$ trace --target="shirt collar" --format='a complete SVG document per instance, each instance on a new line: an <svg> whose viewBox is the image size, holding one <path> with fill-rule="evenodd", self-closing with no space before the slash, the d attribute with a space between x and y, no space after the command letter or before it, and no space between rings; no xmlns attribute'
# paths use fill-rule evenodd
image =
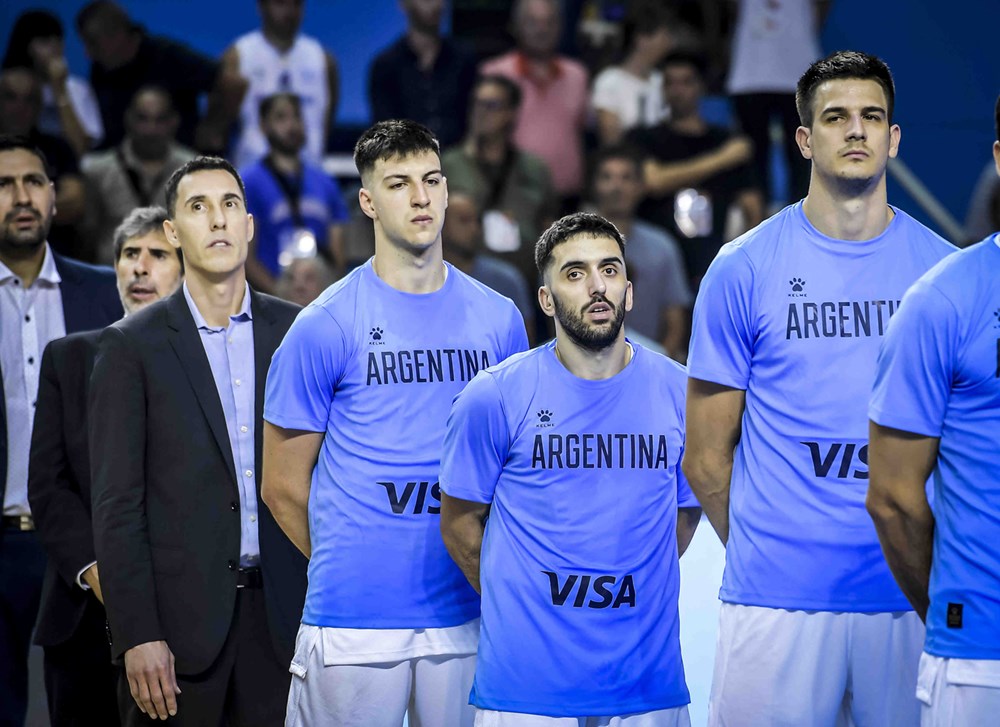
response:
<svg viewBox="0 0 1000 727"><path fill-rule="evenodd" d="M43 243L45 249L43 261L38 277L36 278L36 282L41 282L47 287L56 287L61 281L61 277L55 263L54 257L48 243ZM0 262L0 283L5 283L17 277L4 263Z"/></svg>
<svg viewBox="0 0 1000 727"><path fill-rule="evenodd" d="M191 295L186 280L182 286L183 294L197 328L200 330L217 331L224 330L225 327L213 327L207 323L194 301ZM250 292L249 285L245 283L245 290L241 309L234 315L230 316L230 321L245 321L252 320L252 311L250 299Z"/></svg>

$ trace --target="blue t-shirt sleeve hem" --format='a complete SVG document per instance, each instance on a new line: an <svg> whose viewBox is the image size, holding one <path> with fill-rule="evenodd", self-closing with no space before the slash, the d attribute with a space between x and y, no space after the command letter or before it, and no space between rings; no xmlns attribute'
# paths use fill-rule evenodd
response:
<svg viewBox="0 0 1000 727"><path fill-rule="evenodd" d="M741 377L731 372L724 372L696 366L688 368L688 377L733 388L746 391L748 385L749 377Z"/></svg>
<svg viewBox="0 0 1000 727"><path fill-rule="evenodd" d="M940 438L941 434L940 428L936 428L923 421L885 411L879 407L871 406L869 410L869 418L878 425L928 437Z"/></svg>
<svg viewBox="0 0 1000 727"><path fill-rule="evenodd" d="M491 504L494 498L486 496L479 492L442 482L440 485L442 491L450 497L484 504Z"/></svg>
<svg viewBox="0 0 1000 727"><path fill-rule="evenodd" d="M326 423L284 415L269 409L265 408L263 416L264 420L276 426L286 429L293 429L321 433L326 433Z"/></svg>

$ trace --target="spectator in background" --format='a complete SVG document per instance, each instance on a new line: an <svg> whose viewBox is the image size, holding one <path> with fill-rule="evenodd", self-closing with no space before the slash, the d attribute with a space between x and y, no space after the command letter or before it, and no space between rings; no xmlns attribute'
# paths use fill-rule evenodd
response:
<svg viewBox="0 0 1000 727"><path fill-rule="evenodd" d="M442 157L442 166L451 192L465 191L475 199L477 206L484 214L484 243L490 253L514 265L521 274L529 290L534 290L537 282L537 271L534 261L535 242L541 233L555 217L558 205L545 162L533 154L520 149L513 136L521 101L521 90L517 84L504 76L484 76L478 80L473 90L470 107L470 132L464 143L447 151Z"/></svg>
<svg viewBox="0 0 1000 727"><path fill-rule="evenodd" d="M1000 230L1000 182L994 162L990 161L977 181L970 199L965 221L965 237L964 244L968 245L981 240L993 232Z"/></svg>
<svg viewBox="0 0 1000 727"><path fill-rule="evenodd" d="M636 127L644 128L654 126L666 118L668 110L662 98L662 75L658 68L660 63L673 46L673 39L670 27L671 16L660 0L639 0L630 7L623 29L626 52L621 64L605 68L594 80L591 103L596 115L598 137L602 145L619 144L626 132Z"/></svg>
<svg viewBox="0 0 1000 727"><path fill-rule="evenodd" d="M523 97L514 137L518 147L543 159L548 166L556 193L562 198L564 209L575 209L584 181L583 136L588 100L588 74L583 65L577 61L557 54L562 24L559 0L517 0L512 12L512 31L518 43L518 49L482 64L481 73L485 75L503 75L515 81L521 89Z"/></svg>
<svg viewBox="0 0 1000 727"><path fill-rule="evenodd" d="M8 68L0 72L0 134L23 136L29 143L42 151L48 163L48 172L55 185L56 201L56 212L50 232L50 242L59 251L74 257L81 257L82 244L75 227L83 218L86 202L84 185L77 158L69 144L61 138L42 132L38 128L43 99L41 83L35 73L27 68Z"/></svg>
<svg viewBox="0 0 1000 727"><path fill-rule="evenodd" d="M693 301L679 245L664 229L636 219L635 213L645 193L642 174L642 157L637 151L621 146L607 148L599 152L594 164L592 189L598 214L612 222L627 240L625 256L633 291L634 304L628 318L628 326L661 345L672 358L683 361L686 351L687 310Z"/></svg>
<svg viewBox="0 0 1000 727"><path fill-rule="evenodd" d="M226 50L222 61L224 67L236 67L248 84L240 109L240 129L232 155L233 163L239 168L247 167L268 153L267 143L260 124L259 107L264 98L277 93L293 93L299 97L306 131L305 155L311 162L320 163L326 150L328 136L333 125L339 98L339 73L335 59L315 38L301 33L304 0L258 0L257 5L262 23L261 28L241 36Z"/></svg>
<svg viewBox="0 0 1000 727"><path fill-rule="evenodd" d="M102 140L104 132L97 101L87 81L69 73L64 50L64 28L57 16L45 10L31 10L20 15L14 24L2 66L6 68L24 67L33 69L42 85L42 110L38 125L39 131L63 138L79 157Z"/></svg>
<svg viewBox="0 0 1000 727"><path fill-rule="evenodd" d="M830 0L739 0L734 41L726 89L731 98L742 129L753 143L753 166L764 194L770 201L772 156L771 123L776 117L781 126L783 151L788 171L789 187L786 201L796 201L808 194L810 163L803 158L795 140L799 119L795 104L795 91L798 80L811 63L821 57L819 31Z"/></svg>
<svg viewBox="0 0 1000 727"><path fill-rule="evenodd" d="M101 330L73 334L51 342L42 355L31 445L28 486L29 501L39 537L48 557L34 642L45 649L45 681L51 727L72 727L81 723L83 714L89 724L114 727L120 724L116 695L117 669L111 662L100 578L94 547L91 516L90 473L87 432L87 392ZM135 209L115 232L115 268L119 297L128 314L134 313L173 292L182 283L183 263L180 250L167 243L163 227L167 212L160 206Z"/></svg>
<svg viewBox="0 0 1000 727"><path fill-rule="evenodd" d="M55 254L47 242L56 199L43 154L24 137L0 136L0 332L0 366L3 372L3 414L0 418L0 497L2 512L0 525L0 725L23 725L28 695L28 656L42 585L46 557L34 530L27 493L30 445L42 352L47 343L68 333L104 327L122 316L113 272L94 268Z"/></svg>
<svg viewBox="0 0 1000 727"><path fill-rule="evenodd" d="M752 148L748 140L721 127L709 125L701 115L700 105L704 92L704 66L701 58L691 54L674 52L663 63L664 95L671 110L671 119L649 130L634 130L627 139L644 151L647 158L644 168L648 197L640 208L640 216L670 232L681 244L688 272L696 287L726 238L727 217L731 206L735 203L742 213L741 232L759 224L763 215L763 196L755 181L750 163Z"/></svg>
<svg viewBox="0 0 1000 727"><path fill-rule="evenodd" d="M406 33L376 56L371 67L369 77L369 98L373 122L401 118L412 119L427 126L437 135L443 149L457 143L465 136L467 117L460 111L467 107L469 95L476 78L476 59L472 52L452 39L441 36L440 27L445 0L399 0L407 19Z"/></svg>
<svg viewBox="0 0 1000 727"><path fill-rule="evenodd" d="M295 259L283 269L275 287L275 294L280 298L304 307L314 301L324 290L335 282L336 277L330 265L320 255L309 258L299 258Z"/></svg>
<svg viewBox="0 0 1000 727"><path fill-rule="evenodd" d="M535 301L531 291L517 268L504 261L483 253L483 233L480 210L472 194L460 191L450 191L447 212L442 230L443 255L445 260L462 272L472 277L513 301L525 320L525 327L529 334L529 343L532 342L535 323Z"/></svg>
<svg viewBox="0 0 1000 727"><path fill-rule="evenodd" d="M304 159L302 153L307 139L301 104L297 96L290 93L279 93L262 99L259 111L261 129L268 145L268 155L241 171L246 189L248 210L255 218L255 233L246 265L248 281L259 291L272 292L282 269L297 257L310 257L325 253L332 259L337 276L344 274L343 225L348 219L348 213L336 182L326 174L320 166Z"/></svg>
<svg viewBox="0 0 1000 727"><path fill-rule="evenodd" d="M88 201L85 223L86 238L92 252L92 258L104 264L110 264L115 260L113 252L113 231L134 208L162 204L167 181L173 172L195 156L193 151L177 143L175 137L179 122L179 117L166 90L156 86L144 86L135 93L125 115L126 137L115 148L87 155L82 162Z"/></svg>
<svg viewBox="0 0 1000 727"><path fill-rule="evenodd" d="M221 64L173 40L149 34L131 20L125 10L110 0L95 0L82 8L76 17L76 26L92 64L90 80L99 104L105 131L103 147L109 148L121 143L125 135L124 116L132 97L140 87L150 84L162 86L170 93L180 118L177 137L181 143L206 151L224 150L229 129L236 117L246 84L229 58ZM208 94L205 116L199 120L198 103L200 94Z"/></svg>

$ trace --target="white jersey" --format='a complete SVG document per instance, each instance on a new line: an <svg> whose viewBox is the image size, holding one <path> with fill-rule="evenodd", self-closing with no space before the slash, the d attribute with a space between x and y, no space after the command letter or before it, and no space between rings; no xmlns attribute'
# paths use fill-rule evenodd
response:
<svg viewBox="0 0 1000 727"><path fill-rule="evenodd" d="M740 0L732 58L726 91L731 94L754 93L794 93L799 78L821 54L813 0Z"/></svg>
<svg viewBox="0 0 1000 727"><path fill-rule="evenodd" d="M239 71L250 83L243 101L240 114L241 129L232 158L236 167L242 169L262 157L268 150L267 140L260 128L258 111L261 100L274 93L289 92L300 96L306 135L305 158L318 163L322 160L326 142L326 117L330 102L325 50L315 38L300 34L288 52L282 54L268 42L260 31L253 31L237 39L235 45L239 58Z"/></svg>

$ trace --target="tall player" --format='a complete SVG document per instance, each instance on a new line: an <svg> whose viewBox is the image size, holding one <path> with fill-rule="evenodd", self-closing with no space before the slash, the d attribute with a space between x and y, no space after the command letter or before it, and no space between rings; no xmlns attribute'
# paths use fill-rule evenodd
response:
<svg viewBox="0 0 1000 727"><path fill-rule="evenodd" d="M688 727L688 695L681 661L677 604L679 585L678 553L688 545L701 514L679 469L684 443L684 368L625 339L622 323L632 304L632 287L625 270L625 243L615 226L598 215L580 213L562 218L545 231L536 245L536 263L544 284L537 293L542 310L555 320L556 340L480 373L456 399L448 425L442 462L442 534L451 554L483 598L482 634L472 701L479 708L476 725L500 727L546 727L604 717L626 727Z"/></svg>
<svg viewBox="0 0 1000 727"><path fill-rule="evenodd" d="M867 501L890 566L904 593L928 625L917 688L924 727L992 724L1000 713L1000 393L1000 234L995 234L938 264L908 291L900 315L893 320L879 357L874 393L869 409L871 478ZM995 110L997 138L992 151L1000 175L1000 97ZM935 511L929 509L924 484L933 471Z"/></svg>
<svg viewBox="0 0 1000 727"><path fill-rule="evenodd" d="M811 164L809 195L723 248L709 270L696 301L690 353L685 474L728 552L721 595L720 629L709 712L711 725L829 726L851 719L860 727L916 724L919 711L913 692L924 629L889 572L865 506L868 455L866 404L871 390L879 342L907 287L954 248L886 200L885 169L900 147L900 128L892 122L894 87L889 69L879 58L843 50L813 64L799 80L797 144Z"/></svg>
<svg viewBox="0 0 1000 727"><path fill-rule="evenodd" d="M466 703L473 675L479 624L479 598L447 554L439 533L439 458L451 401L477 372L527 348L525 327L515 305L442 261L441 234L447 200L446 181L441 172L438 142L426 128L412 121L384 121L373 126L356 142L355 160L362 179L360 207L375 225L375 257L332 287L302 312L274 357L268 378L265 405L264 497L288 535L310 559L307 599L291 671L294 676L288 704L287 725L398 726L408 710L411 724L447 727L472 724L473 711Z"/></svg>

